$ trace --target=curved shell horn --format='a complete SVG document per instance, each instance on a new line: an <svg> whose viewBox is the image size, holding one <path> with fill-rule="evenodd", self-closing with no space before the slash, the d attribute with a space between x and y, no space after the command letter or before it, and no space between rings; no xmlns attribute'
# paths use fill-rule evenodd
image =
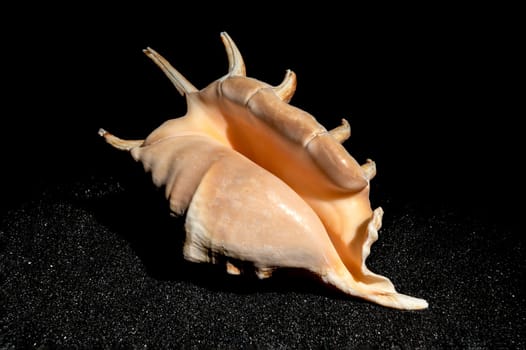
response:
<svg viewBox="0 0 526 350"><path fill-rule="evenodd" d="M338 142L342 143L347 140L350 136L351 134L351 130L349 122L345 119L342 119L342 124L339 126L329 131L330 135L335 138Z"/></svg>
<svg viewBox="0 0 526 350"><path fill-rule="evenodd" d="M148 47L149 48L142 50L146 55L156 63L175 86L179 93L184 96L191 93L199 91L180 73L163 57L154 50Z"/></svg>
<svg viewBox="0 0 526 350"><path fill-rule="evenodd" d="M274 92L279 96L282 101L289 103L295 92L297 84L296 74L292 70L288 69L286 73L285 77L281 84L273 88Z"/></svg>
<svg viewBox="0 0 526 350"><path fill-rule="evenodd" d="M221 32L221 38L226 50L228 58L229 65L229 69L228 76L246 76L246 71L244 62L241 54L234 42L226 32Z"/></svg>

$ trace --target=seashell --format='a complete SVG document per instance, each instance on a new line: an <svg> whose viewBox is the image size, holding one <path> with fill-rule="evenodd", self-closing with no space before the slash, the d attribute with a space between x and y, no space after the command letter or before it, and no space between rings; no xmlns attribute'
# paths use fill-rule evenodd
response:
<svg viewBox="0 0 526 350"><path fill-rule="evenodd" d="M342 119L342 126L327 131L311 114L289 104L296 87L296 75L288 69L282 83L275 87L247 76L241 54L232 40L224 31L221 35L228 56L229 68L226 75L200 90L194 86L152 48L143 50L164 72L187 102L187 112L184 116L164 122L144 140L123 140L102 129L98 132L113 147L130 152L134 159L141 162L156 186L163 187L172 212L177 215L186 214L185 228L186 236L183 252L186 260L203 263L224 263L227 273L241 274L240 262L251 262L260 278L270 277L274 269L286 267L306 269L319 276L321 280L347 294L389 307L401 309L422 309L428 306L425 300L398 293L389 279L369 270L365 263L373 243L377 240L383 213L380 207L372 211L369 199L370 181L376 174L375 163L371 160L360 166L341 144L350 136L350 125Z"/></svg>

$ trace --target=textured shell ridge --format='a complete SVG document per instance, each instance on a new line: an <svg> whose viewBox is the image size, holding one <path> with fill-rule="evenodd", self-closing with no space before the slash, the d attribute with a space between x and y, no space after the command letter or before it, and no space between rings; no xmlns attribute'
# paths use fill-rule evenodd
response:
<svg viewBox="0 0 526 350"><path fill-rule="evenodd" d="M385 306L400 309L422 309L428 306L425 300L398 293L390 279L367 269L366 262L381 227L383 211L380 207L373 210L369 199L370 183L376 173L375 163L368 158L361 166L341 143L350 138L350 125L344 118L341 125L328 131L314 116L290 103L296 87L296 75L290 70L286 71L283 82L274 86L246 75L245 64L236 44L224 31L221 35L228 59L228 73L200 90L195 87L163 57L152 48L143 51L167 76L187 102L187 112L184 116L166 121L148 135L145 140L123 140L101 129L99 133L113 147L127 151L150 172L155 186L163 188L171 210L178 215L186 215L183 255L187 260L202 263L224 264L226 273L239 274L243 271L235 262L246 261L253 264L259 278L268 278L276 268L291 267L309 270L343 293Z"/></svg>

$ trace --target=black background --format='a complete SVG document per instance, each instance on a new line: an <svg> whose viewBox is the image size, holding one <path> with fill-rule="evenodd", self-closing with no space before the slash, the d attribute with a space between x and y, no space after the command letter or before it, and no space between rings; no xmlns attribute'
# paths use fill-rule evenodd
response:
<svg viewBox="0 0 526 350"><path fill-rule="evenodd" d="M514 210L508 200L517 195L518 183L516 150L518 146L517 112L511 110L510 104L518 94L512 86L517 49L512 38L516 25L506 11L488 8L434 7L417 8L409 7L342 8L329 6L297 9L274 5L249 7L225 4L216 8L196 4L185 9L141 5L120 7L34 7L6 11L4 15L16 19L3 30L3 109L1 146L3 150L2 182L3 206L8 207L49 184L107 170L108 160L115 161L114 154L104 147L97 135L98 128L103 127L123 137L143 138L162 121L185 114L185 102L159 70L141 51L148 45L160 52L196 86L201 88L226 73L227 61L219 34L226 30L237 44L244 56L249 76L277 85L288 67L298 75L298 89L291 103L311 113L329 129L337 125L342 117L351 122L352 136L345 146L360 163L371 157L378 165L377 184L397 196L416 198L426 205L442 204L484 210Z"/></svg>
<svg viewBox="0 0 526 350"><path fill-rule="evenodd" d="M7 255L1 262L15 261L12 272L6 271L11 300L15 281L32 286L42 285L22 273L25 265L15 265L25 256L43 256L42 261L62 261L66 272L59 286L90 286L99 291L132 294L136 275L157 293L170 293L169 304L137 293L127 305L143 302L152 310L149 317L133 310L120 310L119 298L94 313L77 308L78 319L93 318L95 327L69 330L80 339L99 339L97 330L133 324L121 315L145 317L144 337L160 323L154 317L177 313L170 319L196 325L187 309L169 309L172 304L185 305L184 299L218 301L200 324L204 333L228 296L229 287L205 292L183 281L182 293L171 286L180 282L144 275L135 257L146 260L168 251L163 239L153 242L134 230L150 228L139 220L142 208L153 218L158 218L143 187L144 203L138 210L131 204L135 194L127 192L114 208L111 195L90 207L98 221L69 207L52 203L61 189L71 189L74 197L94 179L97 192L116 192L114 183L130 177L129 185L134 183L133 159L107 146L96 133L102 127L123 138L143 138L164 120L185 114L185 102L161 71L141 52L148 45L163 55L198 88L204 87L227 72L227 59L219 32L228 32L244 56L248 75L274 85L280 83L287 68L298 74L298 89L290 103L311 113L328 129L338 126L342 117L351 122L352 136L344 145L361 164L369 157L376 161L378 173L372 184L372 206L386 205L401 227L390 225L393 234L415 225L415 235L428 233L430 241L383 246L417 272L396 269L396 278L426 282L424 293L415 291L415 295L429 296L431 309L422 314L377 312L360 303L347 305L366 328L380 319L392 331L390 341L401 334L398 344L403 344L419 325L425 332L420 344L523 344L516 328L524 329L524 315L515 318L525 299L508 296L524 292L515 282L524 278L524 264L516 266L523 242L519 221L523 205L520 112L516 107L522 82L518 76L518 23L514 9L473 6L334 6L329 3L297 6L268 3L173 3L166 7L157 4L62 6L23 4L2 10L2 93L0 210L6 226L3 247L24 253ZM27 318L8 313L6 320L24 320L23 325L6 327L22 344L27 330L40 342L44 333L33 324L54 329L68 324L70 295L64 289L54 301L59 306L56 314L37 303ZM74 265L77 240L86 240L85 231L66 230L66 238L55 231L80 223L94 228L93 254L108 284L92 283L88 264L78 266L78 276L67 269ZM276 322L281 322L279 307L290 300L270 293L259 296L258 289L238 298L254 309L255 323L269 324L256 315L276 314ZM309 310L321 316L320 305L328 305L339 318L343 309L338 300L313 298L318 303ZM297 336L310 339L333 328L298 326ZM16 209L49 190L52 196L27 208L33 216L23 219L25 211ZM44 290L33 300L42 300L56 285L42 283ZM49 256L37 245L23 242L47 241ZM498 338L502 329L515 336L511 342ZM114 253L122 264L107 269ZM487 277L500 282L486 291ZM86 300L97 301L100 295L86 292ZM269 300L281 303L258 312ZM119 233L119 241L107 234L106 228ZM66 217L57 219L57 208L64 208ZM43 265L40 277L54 273ZM53 344L62 341L62 334L50 338ZM236 314L226 317L236 328ZM485 301L494 298L500 301L486 307ZM23 306L31 297L17 298ZM17 227L30 227L18 236ZM429 256L414 255L413 248ZM55 233L64 243L53 241ZM498 327L492 322L498 313Z"/></svg>

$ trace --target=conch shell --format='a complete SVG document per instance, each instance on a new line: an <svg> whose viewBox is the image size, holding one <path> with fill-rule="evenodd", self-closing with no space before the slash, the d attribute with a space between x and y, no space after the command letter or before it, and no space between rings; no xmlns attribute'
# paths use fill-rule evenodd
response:
<svg viewBox="0 0 526 350"><path fill-rule="evenodd" d="M259 278L269 277L274 269L282 267L307 269L317 275L325 282L348 294L389 307L401 309L422 309L428 306L425 300L398 293L389 279L370 271L365 265L371 246L377 239L383 213L381 207L372 211L369 200L369 182L376 174L375 162L369 160L361 167L341 144L350 136L350 127L345 119L339 127L328 131L310 114L289 104L296 87L296 75L288 69L282 83L276 87L246 76L243 59L233 40L224 31L221 36L227 52L229 65L228 73L201 90L197 89L151 47L143 51L159 66L187 101L187 112L185 116L164 122L144 140L123 140L102 129L98 132L112 146L127 151L151 173L154 185L164 187L171 211L178 215L186 214L186 237L183 252L186 259L195 262L223 263L230 274L241 274L242 262L251 262Z"/></svg>

